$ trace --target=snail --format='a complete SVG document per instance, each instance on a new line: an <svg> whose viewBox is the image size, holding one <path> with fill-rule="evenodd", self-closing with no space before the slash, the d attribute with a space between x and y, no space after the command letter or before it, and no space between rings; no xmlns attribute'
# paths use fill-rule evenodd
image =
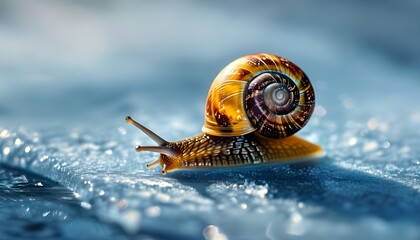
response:
<svg viewBox="0 0 420 240"><path fill-rule="evenodd" d="M320 157L323 151L321 146L308 142L294 135L298 131L307 123L314 110L315 102L314 90L306 74L296 65L287 59L271 54L254 54L242 57L228 64L217 76L209 89L205 109L205 122L201 133L195 136L175 142L168 142L130 117L126 116L126 122L132 124L141 130L159 145L157 146L136 146L136 152L147 151L160 153L159 159L147 165L147 169L159 164L162 168L162 174L179 169L189 169L249 165L263 163L287 162Z"/></svg>

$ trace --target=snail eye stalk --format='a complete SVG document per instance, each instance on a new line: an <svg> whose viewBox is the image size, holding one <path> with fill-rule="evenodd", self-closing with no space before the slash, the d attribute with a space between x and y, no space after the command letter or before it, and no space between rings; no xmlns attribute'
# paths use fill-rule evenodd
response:
<svg viewBox="0 0 420 240"><path fill-rule="evenodd" d="M129 116L128 116L124 119L126 119L126 122L135 126L147 135L160 146L164 146L168 144L168 141L165 140L149 129L139 123L133 119Z"/></svg>

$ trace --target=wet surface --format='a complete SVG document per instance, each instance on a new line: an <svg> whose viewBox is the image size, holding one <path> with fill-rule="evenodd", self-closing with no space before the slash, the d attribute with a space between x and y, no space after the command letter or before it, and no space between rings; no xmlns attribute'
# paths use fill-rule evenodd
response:
<svg viewBox="0 0 420 240"><path fill-rule="evenodd" d="M1 217L0 222L0 239L91 239L95 238L108 239L126 239L123 233L117 226L102 223L90 212L80 206L80 200L76 197L72 191L64 187L45 178L28 173L24 173L8 168L0 168L0 213Z"/></svg>
<svg viewBox="0 0 420 240"><path fill-rule="evenodd" d="M417 25L419 4L415 1L370 3L360 1L344 4L327 1L317 5L308 1L292 3L273 3L267 9L251 1L246 4L225 3L199 4L185 1L175 4L122 2L118 4L87 2L74 3L45 1L35 4L14 1L0 4L0 68L0 165L0 214L0 238L33 239L115 238L148 239L419 239L420 211L420 113L419 50L417 43L420 36ZM322 146L326 156L315 166L273 165L253 167L172 172L163 177L158 167L149 170L144 166L157 158L157 154L134 151L135 145L154 145L153 141L123 120L128 114L171 142L201 132L206 95L212 80L225 65L236 58L255 52L268 52L286 57L301 67L309 77L315 90L316 102L314 114L299 136Z"/></svg>

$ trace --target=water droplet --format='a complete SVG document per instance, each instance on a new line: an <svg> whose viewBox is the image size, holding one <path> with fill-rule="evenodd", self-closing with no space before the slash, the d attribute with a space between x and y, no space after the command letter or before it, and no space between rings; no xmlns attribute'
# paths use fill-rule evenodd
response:
<svg viewBox="0 0 420 240"><path fill-rule="evenodd" d="M161 211L160 208L161 207L155 206L151 207L150 207L146 210L146 214L151 217L155 217L159 216Z"/></svg>
<svg viewBox="0 0 420 240"><path fill-rule="evenodd" d="M11 149L9 147L5 147L3 150L3 154L6 155L8 155L10 153Z"/></svg>
<svg viewBox="0 0 420 240"><path fill-rule="evenodd" d="M46 160L47 158L48 160L48 156L46 155L45 155L41 157L39 161L42 162Z"/></svg>
<svg viewBox="0 0 420 240"><path fill-rule="evenodd" d="M267 193L268 193L268 189L267 188L263 188L258 190L257 190L256 194L257 192L257 194L260 198L264 198Z"/></svg>
<svg viewBox="0 0 420 240"><path fill-rule="evenodd" d="M304 220L303 216L300 214L296 212L293 212L290 216L290 221L289 223L285 225L285 232L291 235L298 236L302 235L307 231L308 225Z"/></svg>
<svg viewBox="0 0 420 240"><path fill-rule="evenodd" d="M6 138L10 136L9 132L5 129L4 130L0 132L0 137L2 138Z"/></svg>
<svg viewBox="0 0 420 240"><path fill-rule="evenodd" d="M28 146L26 146L24 150L26 152L24 153L29 153L31 150L32 149Z"/></svg>
<svg viewBox="0 0 420 240"><path fill-rule="evenodd" d="M18 147L23 144L23 141L21 139L17 138L15 140L15 146Z"/></svg>
<svg viewBox="0 0 420 240"><path fill-rule="evenodd" d="M92 207L90 203L86 202L81 202L81 207L85 209L91 209L91 207Z"/></svg>
<svg viewBox="0 0 420 240"><path fill-rule="evenodd" d="M135 210L128 210L130 211L126 211L122 214L123 220L125 224L123 225L125 229L126 230L131 233L133 233L137 232L140 225L141 216L140 212L139 212Z"/></svg>
<svg viewBox="0 0 420 240"><path fill-rule="evenodd" d="M299 213L295 212L294 213L293 212L291 216L291 220L293 223L297 223L301 222L303 218L302 217Z"/></svg>
<svg viewBox="0 0 420 240"><path fill-rule="evenodd" d="M205 239L206 240L226 240L228 239L226 235L221 232L220 232L218 227L214 225L208 225L208 226L204 228L202 233Z"/></svg>
<svg viewBox="0 0 420 240"><path fill-rule="evenodd" d="M351 146L355 146L353 145L357 144L357 138L355 137L351 137L350 139L349 137L348 144Z"/></svg>

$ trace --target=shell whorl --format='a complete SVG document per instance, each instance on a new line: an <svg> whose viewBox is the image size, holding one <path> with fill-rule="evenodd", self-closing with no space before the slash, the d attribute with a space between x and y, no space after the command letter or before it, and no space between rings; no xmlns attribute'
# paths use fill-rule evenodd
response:
<svg viewBox="0 0 420 240"><path fill-rule="evenodd" d="M246 134L256 131L263 136L271 138L284 138L297 132L307 123L313 111L315 103L314 91L308 78L300 68L286 59L270 54L253 54L237 59L224 68L215 79L209 91L207 99L205 121L203 132L210 135L219 136L237 136Z"/></svg>

